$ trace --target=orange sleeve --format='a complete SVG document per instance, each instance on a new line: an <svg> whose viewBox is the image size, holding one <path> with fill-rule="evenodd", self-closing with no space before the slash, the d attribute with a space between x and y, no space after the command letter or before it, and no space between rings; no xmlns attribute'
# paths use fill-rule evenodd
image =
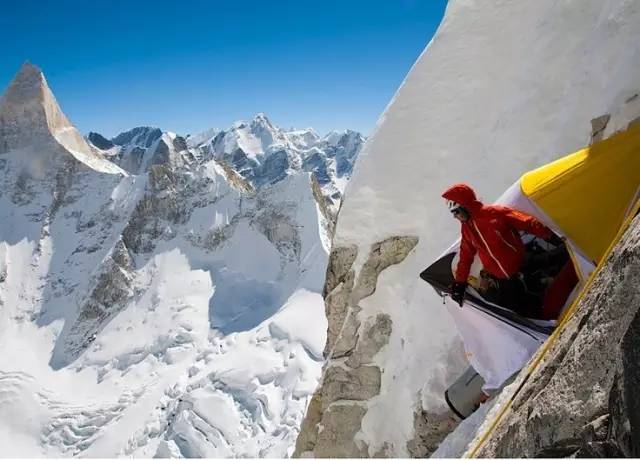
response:
<svg viewBox="0 0 640 460"><path fill-rule="evenodd" d="M508 207L494 207L496 212L509 223L509 225L517 230L525 232L541 238L546 238L552 236L552 231L541 222L533 216L529 215Z"/></svg>
<svg viewBox="0 0 640 460"><path fill-rule="evenodd" d="M471 266L472 264L477 250L470 242L464 231L463 231L460 245L459 260L455 273L455 278L456 282L466 283L469 275Z"/></svg>

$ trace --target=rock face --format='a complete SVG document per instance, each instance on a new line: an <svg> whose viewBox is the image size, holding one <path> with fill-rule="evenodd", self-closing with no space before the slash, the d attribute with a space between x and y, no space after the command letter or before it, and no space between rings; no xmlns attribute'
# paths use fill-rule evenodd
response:
<svg viewBox="0 0 640 460"><path fill-rule="evenodd" d="M44 174L42 170L50 166L45 162L52 160L48 152L62 152L62 156L70 156L98 171L116 174L122 171L93 151L80 134L61 111L41 71L30 63L25 63L16 75L0 101L0 154L18 150L23 150L32 164L30 173Z"/></svg>
<svg viewBox="0 0 640 460"><path fill-rule="evenodd" d="M311 452L316 456L351 457L368 456L368 445L358 441L355 435L360 429L361 422L367 411L362 403L378 396L381 386L381 368L374 363L373 358L388 342L393 326L390 316L382 313L370 316L364 322L360 320L362 310L359 303L373 293L381 273L389 267L402 262L418 243L418 238L413 236L399 236L389 238L373 245L365 262L357 273L353 266L357 256L357 248L353 246L333 248L327 270L324 292L327 317L329 322L327 341L324 354L328 361L323 371L324 377L311 403L297 443L294 456L303 456Z"/></svg>
<svg viewBox="0 0 640 460"><path fill-rule="evenodd" d="M596 277L567 324L523 387L495 430L476 454L481 457L636 457L640 454L640 395L637 390L640 383L640 249L640 215L636 217Z"/></svg>

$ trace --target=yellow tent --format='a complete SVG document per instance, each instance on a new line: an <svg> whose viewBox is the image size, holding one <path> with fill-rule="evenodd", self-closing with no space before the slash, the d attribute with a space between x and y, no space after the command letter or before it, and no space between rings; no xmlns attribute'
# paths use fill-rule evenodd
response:
<svg viewBox="0 0 640 460"><path fill-rule="evenodd" d="M640 195L640 122L623 132L525 174L503 194L497 202L535 216L558 234L565 237L565 244L579 280L564 305L563 310L584 290L588 276L601 262L630 214L637 212ZM485 296L473 283L467 289L464 309L450 304L449 309L456 323L472 366L484 379L486 388L497 388L515 372L519 370L553 331L557 322L523 317ZM421 277L444 296L453 281L453 271L457 265L459 241L451 246L441 257L421 273ZM472 279L480 279L481 264L476 255L470 274ZM522 235L524 244L531 243L532 236Z"/></svg>
<svg viewBox="0 0 640 460"><path fill-rule="evenodd" d="M586 256L597 265L620 227L638 199L640 179L640 123L626 131L525 174L520 181L522 193L531 199L581 251Z"/></svg>

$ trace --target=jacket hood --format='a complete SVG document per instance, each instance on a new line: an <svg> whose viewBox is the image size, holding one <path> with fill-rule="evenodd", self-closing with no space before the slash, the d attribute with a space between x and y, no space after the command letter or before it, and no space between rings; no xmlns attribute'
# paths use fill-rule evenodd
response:
<svg viewBox="0 0 640 460"><path fill-rule="evenodd" d="M474 190L466 184L460 183L461 184L456 184L448 188L442 195L443 198L453 201L464 207L472 213L482 207L482 203L478 201Z"/></svg>

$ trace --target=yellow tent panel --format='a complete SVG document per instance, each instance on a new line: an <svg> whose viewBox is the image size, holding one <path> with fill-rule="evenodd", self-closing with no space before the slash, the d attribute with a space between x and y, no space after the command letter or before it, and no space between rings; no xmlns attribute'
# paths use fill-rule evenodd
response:
<svg viewBox="0 0 640 460"><path fill-rule="evenodd" d="M521 179L520 185L523 193L536 203L595 264L599 263L610 243L638 198L640 183L640 123L625 131L525 174Z"/></svg>

